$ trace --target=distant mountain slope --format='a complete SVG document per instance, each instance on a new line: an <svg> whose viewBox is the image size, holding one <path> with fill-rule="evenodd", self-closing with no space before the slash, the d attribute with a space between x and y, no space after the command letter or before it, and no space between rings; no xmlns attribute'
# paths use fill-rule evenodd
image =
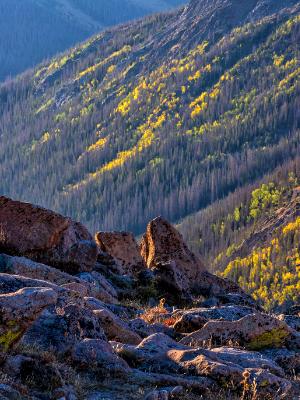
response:
<svg viewBox="0 0 300 400"><path fill-rule="evenodd" d="M131 230L137 234L144 231L146 222L160 214L174 222L208 206L238 188L251 184L290 160L294 160L299 152L300 89L299 85L300 3L289 1L290 8L280 10L274 15L269 15L272 4L279 8L279 2L251 0L246 2L234 0L197 1L193 0L185 9L166 14L162 14L106 31L59 57L16 80L0 88L0 189L3 194L49 207L82 221L92 230L103 229Z"/></svg>
<svg viewBox="0 0 300 400"><path fill-rule="evenodd" d="M271 174L264 176L263 179L238 189L226 197L203 210L182 220L178 227L190 246L196 253L200 253L207 263L211 270L235 281L258 300L267 310L287 311L292 304L300 303L300 186L300 159L298 155L295 160L284 163Z"/></svg>
<svg viewBox="0 0 300 400"><path fill-rule="evenodd" d="M163 1L149 0L139 1L131 0L5 0L0 0L0 82L9 76L13 76L41 62L44 58L49 57L70 47L106 27L144 16L150 13L165 10L171 7L183 4L186 0L167 0Z"/></svg>

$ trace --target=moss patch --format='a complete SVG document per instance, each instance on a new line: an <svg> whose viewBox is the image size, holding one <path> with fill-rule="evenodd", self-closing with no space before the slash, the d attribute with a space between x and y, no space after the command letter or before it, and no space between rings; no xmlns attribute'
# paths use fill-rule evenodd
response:
<svg viewBox="0 0 300 400"><path fill-rule="evenodd" d="M277 347L281 347L284 343L285 339L288 337L289 333L283 328L278 328L264 333L256 337L249 342L246 347L250 350L258 350L266 348Z"/></svg>
<svg viewBox="0 0 300 400"><path fill-rule="evenodd" d="M8 351L11 346L22 336L23 332L13 321L11 321L3 333L0 334L0 349L6 351Z"/></svg>

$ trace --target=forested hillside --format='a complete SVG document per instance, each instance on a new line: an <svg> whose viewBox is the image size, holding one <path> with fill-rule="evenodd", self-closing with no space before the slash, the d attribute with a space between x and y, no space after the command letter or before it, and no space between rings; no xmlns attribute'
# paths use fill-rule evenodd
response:
<svg viewBox="0 0 300 400"><path fill-rule="evenodd" d="M253 183L238 189L223 199L214 203L206 209L184 219L178 227L194 251L201 254L206 261L212 271L235 281L263 305L265 309L287 311L291 305L300 302L300 246L299 242L300 226L300 157L292 161L286 162L272 173Z"/></svg>
<svg viewBox="0 0 300 400"><path fill-rule="evenodd" d="M0 130L1 134L0 157L2 167L0 172L1 192L10 196L38 203L72 216L90 226L93 231L97 228L131 230L137 234L143 231L146 222L160 213L173 222L201 209L239 187L249 184L298 154L299 134L299 36L300 28L299 3L277 14L265 17L262 9L253 6L258 2L232 3L229 9L226 1L214 2L207 8L205 2L192 1L186 9L174 13L152 17L136 23L107 31L11 83L2 86L0 91L1 105ZM231 14L224 24L224 13Z"/></svg>
<svg viewBox="0 0 300 400"><path fill-rule="evenodd" d="M167 0L163 1L151 0L138 1L133 0L5 0L0 0L0 82L8 77L13 76L57 53L65 50L78 42L88 38L88 37L106 27L141 17L147 14L160 11L183 4L185 0Z"/></svg>
<svg viewBox="0 0 300 400"><path fill-rule="evenodd" d="M273 237L255 242L255 232L264 226L266 217L282 207L289 207L293 191L299 184L300 60L300 2L285 1L286 9L276 1L193 1L187 7L167 14L160 14L103 32L59 57L0 87L0 189L4 195L49 207L87 224L91 230L128 230L140 235L148 221L160 214L173 222L183 221L179 227L194 250L202 254L207 264L216 271L236 280L269 308L286 306L286 300L296 301L298 291L298 223L296 217L271 233ZM288 223L294 223L295 230L286 237L283 231ZM266 253L266 264L272 271L269 281L262 267ZM238 253L243 240L251 240L246 252ZM283 286L289 278L290 285L286 296L280 298ZM282 250L279 258L272 249L274 239ZM276 292L270 303L266 289ZM259 279L248 286L253 273Z"/></svg>

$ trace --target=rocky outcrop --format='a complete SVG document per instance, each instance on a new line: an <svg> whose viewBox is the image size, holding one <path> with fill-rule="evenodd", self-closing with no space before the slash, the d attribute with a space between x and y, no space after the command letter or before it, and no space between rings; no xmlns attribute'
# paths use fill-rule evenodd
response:
<svg viewBox="0 0 300 400"><path fill-rule="evenodd" d="M58 214L48 210L29 204L11 200L5 197L0 197L0 252L26 257L64 270L67 272L71 272L91 270L96 261L97 255L97 247L92 237L84 226Z"/></svg>
<svg viewBox="0 0 300 400"><path fill-rule="evenodd" d="M55 292L60 293L66 292L66 290L59 286L47 281L36 279L28 278L23 276L0 273L0 294L7 294L12 293L24 288L33 288L37 287L46 288L52 288Z"/></svg>
<svg viewBox="0 0 300 400"><path fill-rule="evenodd" d="M259 353L226 347L210 350L198 348L194 349L176 342L163 334L155 334L142 341L138 346L121 345L113 343L116 352L127 361L129 365L134 365L146 370L150 367L153 372L175 373L179 376L185 376L189 375L196 376L200 378L208 377L213 380L217 384L229 384L237 390L242 388L246 378L249 387L255 383L257 386L257 394L260 396L283 396L290 393L292 385L284 376L283 370L273 361L263 357Z"/></svg>
<svg viewBox="0 0 300 400"><path fill-rule="evenodd" d="M74 264L54 263L50 265L14 255L13 247L7 248L12 254L0 254L0 371L0 398L30 399L35 398L76 400L80 398L93 399L166 399L227 397L233 394L240 398L272 399L297 398L298 394L294 376L300 373L299 351L300 347L299 318L296 311L290 315L270 316L260 311L252 298L247 296L234 284L216 277L205 270L200 260L188 249L179 233L161 217L150 223L142 243L143 262L133 237L126 234L106 234L99 249L97 261L93 267L74 268ZM62 217L50 212L48 220L44 210L29 208L34 216L41 216L39 225L32 216L37 237L31 249L25 238L29 223L28 209L24 206L20 227L21 235L9 240L30 258L48 257L56 249L55 257L64 257L69 246L61 247L61 240L67 240L70 225L60 233L60 240L50 248L46 246L35 247L38 242L46 243L57 228L54 221L64 227ZM7 228L6 233L13 233L15 228ZM69 267L72 274L60 270ZM34 240L33 233L29 231L28 238ZM139 303L148 300L148 307ZM183 299L185 307L179 308ZM169 298L174 304L168 304Z"/></svg>
<svg viewBox="0 0 300 400"><path fill-rule="evenodd" d="M159 216L148 224L146 233L143 237L141 244L141 253L144 260L147 265L154 273L156 281L162 296L166 298L170 303L178 303L180 299L191 303L193 296L217 297L222 304L222 296L225 303L230 302L226 297L229 294L239 295L239 304L249 305L253 306L255 304L253 300L242 291L235 283L220 278L207 272L202 262L186 245L181 234L168 222Z"/></svg>
<svg viewBox="0 0 300 400"><path fill-rule="evenodd" d="M143 237L141 244L141 253L144 260L148 267L149 268L155 268L158 263L168 263L172 261L178 265L181 271L186 274L187 278L191 280L197 278L201 272L205 271L204 265L188 248L184 242L181 234L167 221L160 216L149 223L145 234Z"/></svg>
<svg viewBox="0 0 300 400"><path fill-rule="evenodd" d="M207 343L213 343L214 345L227 344L234 341L237 345L244 346L249 349L256 350L267 348L271 348L282 347L291 344L296 333L283 321L266 314L256 313L244 317L236 321L209 321L199 330L190 334L180 341L183 344L194 346L201 346ZM294 340L294 345L298 347L298 340Z"/></svg>
<svg viewBox="0 0 300 400"><path fill-rule="evenodd" d="M141 271L145 269L145 265L144 261L141 256L138 245L132 233L124 232L98 232L95 236L95 240L101 251L109 254L115 261L119 267L121 273L126 274L132 274L136 275Z"/></svg>
<svg viewBox="0 0 300 400"><path fill-rule="evenodd" d="M184 242L180 233L163 218L160 217L155 219L148 224L146 232L141 243L141 254L148 268L154 270L162 286L168 286L178 292L182 292L189 293L194 284L205 270L203 263L188 248Z"/></svg>
<svg viewBox="0 0 300 400"><path fill-rule="evenodd" d="M0 319L1 323L0 328L0 351L7 351L20 340L33 322L46 307L56 303L57 299L57 295L54 290L47 288L24 288L14 293L4 294L0 294Z"/></svg>
<svg viewBox="0 0 300 400"><path fill-rule="evenodd" d="M45 286L55 288L56 291L59 290L58 286L77 293L83 297L90 296L112 303L116 303L118 295L116 291L110 283L100 274L95 272L89 273L82 273L74 276L44 264L38 263L24 257L16 257L0 254L0 274L5 272L6 276L1 280L0 293L1 291L1 285L4 291L5 284L12 287L8 291L14 291L14 286L16 290L24 287Z"/></svg>

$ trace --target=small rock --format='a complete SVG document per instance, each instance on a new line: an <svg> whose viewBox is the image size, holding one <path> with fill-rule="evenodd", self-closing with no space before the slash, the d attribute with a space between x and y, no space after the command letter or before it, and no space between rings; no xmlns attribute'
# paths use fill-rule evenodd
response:
<svg viewBox="0 0 300 400"><path fill-rule="evenodd" d="M253 309L249 307L233 306L222 306L224 307L203 308L199 308L187 310L178 310L171 314L176 321L174 325L174 331L182 333L188 333L193 332L200 329L210 320L220 320L233 321L238 320L245 316L253 313Z"/></svg>
<svg viewBox="0 0 300 400"><path fill-rule="evenodd" d="M155 390L146 395L145 400L164 400L175 399L180 399L180 397L183 393L185 389L181 386L177 386L173 388L168 388L157 390Z"/></svg>
<svg viewBox="0 0 300 400"><path fill-rule="evenodd" d="M79 278L44 264L38 263L24 257L14 257L2 254L0 256L0 272L3 273L22 276L30 279L44 281L49 287L49 283L62 286L70 289L71 287L75 288L75 284L76 285L80 284L86 288L81 290L87 291L87 295L95 295L95 289L92 284L88 283L83 280L80 280ZM36 284L34 286L42 286ZM76 287L79 289L79 286Z"/></svg>
<svg viewBox="0 0 300 400"><path fill-rule="evenodd" d="M128 324L129 328L135 332L140 336L143 338L145 338L153 334L158 333L163 333L167 335L172 337L174 333L174 330L162 324L158 323L150 324L146 323L143 319L139 318L129 321Z"/></svg>
<svg viewBox="0 0 300 400"><path fill-rule="evenodd" d="M61 286L66 289L74 292L79 294L81 297L85 297L88 296L89 292L87 286L80 284L82 283L75 282L71 282L73 283L69 283L62 285Z"/></svg>
<svg viewBox="0 0 300 400"><path fill-rule="evenodd" d="M87 272L78 274L77 276L81 281L86 282L93 288L93 296L105 302L110 303L117 303L118 294L112 284L101 274L97 272L93 271L94 272L88 273Z"/></svg>
<svg viewBox="0 0 300 400"><path fill-rule="evenodd" d="M64 386L60 388L54 390L52 394L52 400L77 400L78 398L75 391L74 387L70 386Z"/></svg>
<svg viewBox="0 0 300 400"><path fill-rule="evenodd" d="M138 344L143 340L140 336L131 330L127 324L118 317L108 310L104 309L102 310L94 310L93 312L100 322L108 339L122 343L134 344Z"/></svg>

